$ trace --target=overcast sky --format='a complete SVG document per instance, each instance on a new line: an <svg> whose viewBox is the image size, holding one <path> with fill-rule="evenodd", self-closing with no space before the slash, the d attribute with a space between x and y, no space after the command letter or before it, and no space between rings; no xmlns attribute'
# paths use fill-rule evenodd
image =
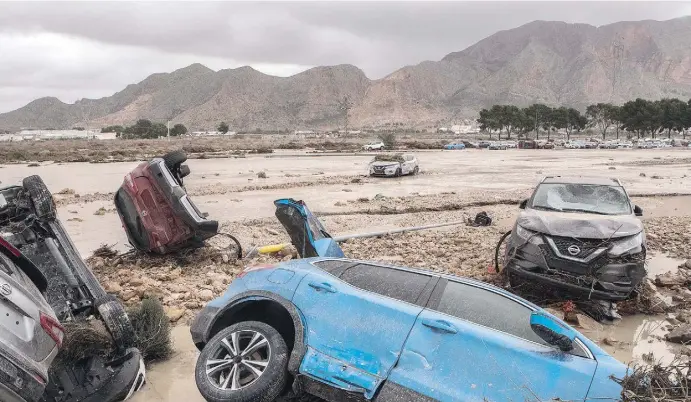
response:
<svg viewBox="0 0 691 402"><path fill-rule="evenodd" d="M650 19L665 20L691 14L691 2L440 2L348 2L268 3L172 2L132 3L125 2L53 3L28 2L14 3L0 2L0 113L15 109L39 97L54 96L71 103L78 99L108 96L156 72L167 72L198 62L215 70L249 65L268 74L287 76L317 65L352 64L361 67L370 78L380 78L405 65L416 64L424 60L438 60L448 53L461 50L496 31L513 28L535 20L555 20L603 25L616 21Z"/></svg>

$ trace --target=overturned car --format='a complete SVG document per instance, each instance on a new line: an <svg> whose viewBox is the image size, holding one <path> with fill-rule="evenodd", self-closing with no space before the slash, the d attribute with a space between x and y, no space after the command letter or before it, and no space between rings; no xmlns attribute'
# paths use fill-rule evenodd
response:
<svg viewBox="0 0 691 402"><path fill-rule="evenodd" d="M614 301L626 299L645 276L646 239L642 222L638 217L642 215L640 207L633 205L626 191L617 179L574 177L547 177L539 184L530 198L523 201L520 206L522 210L507 241L502 264L513 284L524 281L546 285L563 291L576 298Z"/></svg>
<svg viewBox="0 0 691 402"><path fill-rule="evenodd" d="M143 252L161 254L185 248L202 247L204 240L218 234L218 221L207 219L207 214L201 212L191 200L183 185L183 178L190 174L190 168L183 163L188 159L183 151L176 151L140 164L125 176L123 184L115 194L115 205L130 243L135 248Z"/></svg>
<svg viewBox="0 0 691 402"><path fill-rule="evenodd" d="M81 257L58 218L55 205L51 194L39 176L29 176L24 179L21 185L0 188L0 235L34 264L47 279L45 296L60 323L87 323L95 317L100 320L112 339L116 350L108 358L96 355L89 356L59 367L51 367L49 380L41 400L53 402L72 401L117 401L127 399L143 385L146 376L140 351L135 346L135 332L123 306L113 297L107 294Z"/></svg>

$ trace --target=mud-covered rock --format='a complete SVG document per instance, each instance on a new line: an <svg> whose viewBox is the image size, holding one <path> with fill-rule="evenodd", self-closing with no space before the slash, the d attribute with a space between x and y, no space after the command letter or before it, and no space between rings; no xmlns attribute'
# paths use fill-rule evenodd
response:
<svg viewBox="0 0 691 402"><path fill-rule="evenodd" d="M670 342L684 344L691 342L691 324L685 324L680 326L673 329L669 334L665 335L665 339Z"/></svg>
<svg viewBox="0 0 691 402"><path fill-rule="evenodd" d="M167 307L166 306L165 311L167 316L171 323L172 322L176 322L185 315L186 309L183 308Z"/></svg>
<svg viewBox="0 0 691 402"><path fill-rule="evenodd" d="M665 287L670 287L684 285L687 281L687 277L674 273L668 272L661 275L657 275L655 279L655 285Z"/></svg>

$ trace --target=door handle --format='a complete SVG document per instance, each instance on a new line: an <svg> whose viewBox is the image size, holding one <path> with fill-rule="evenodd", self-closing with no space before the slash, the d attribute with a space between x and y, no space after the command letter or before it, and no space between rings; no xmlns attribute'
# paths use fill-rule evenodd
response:
<svg viewBox="0 0 691 402"><path fill-rule="evenodd" d="M446 321L438 320L431 320L427 319L422 321L422 324L427 327L444 332L452 334L458 333L458 329L454 326Z"/></svg>
<svg viewBox="0 0 691 402"><path fill-rule="evenodd" d="M320 282L309 282L308 285L318 291L324 291L330 293L335 293L336 291L330 283L324 282L318 283Z"/></svg>

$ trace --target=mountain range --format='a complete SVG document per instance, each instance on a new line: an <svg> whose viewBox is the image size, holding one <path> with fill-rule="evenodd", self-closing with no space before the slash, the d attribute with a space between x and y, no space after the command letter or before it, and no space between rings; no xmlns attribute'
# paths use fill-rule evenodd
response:
<svg viewBox="0 0 691 402"><path fill-rule="evenodd" d="M404 67L381 79L371 80L357 67L350 65L316 67L290 77L268 76L249 67L214 71L200 64L194 64L170 73L157 73L110 96L99 99L82 99L70 105L52 97L38 99L19 109L0 115L0 129L35 128L65 128L86 124L90 127L132 123L140 118L184 124L193 129L213 129L221 121L227 122L233 130L267 129L334 128L344 125L346 97L349 127L378 127L395 123L411 127L444 124L475 116L481 108L502 102L522 106L538 102L555 106L562 105L584 109L590 103L601 102L621 103L639 97L650 99L672 97L691 98L691 16L665 21L620 22L599 27L561 22L535 21L514 29L498 32L461 51L452 53L437 61L425 61L417 65Z"/></svg>

